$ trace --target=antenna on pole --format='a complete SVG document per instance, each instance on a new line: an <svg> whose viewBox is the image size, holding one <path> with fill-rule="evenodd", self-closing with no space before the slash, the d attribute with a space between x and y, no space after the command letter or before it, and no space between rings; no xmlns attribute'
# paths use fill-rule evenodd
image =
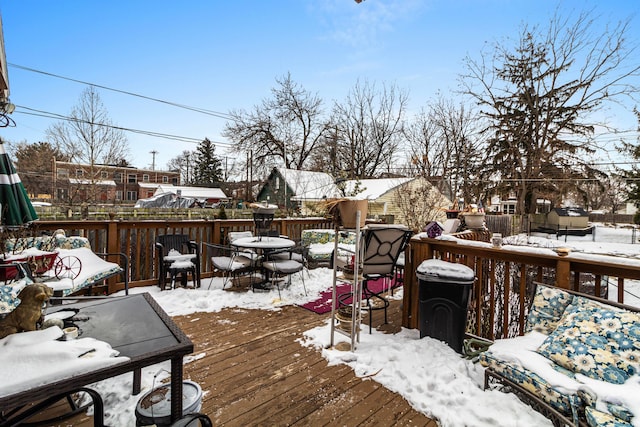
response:
<svg viewBox="0 0 640 427"><path fill-rule="evenodd" d="M158 151L154 150L150 151L150 153L151 155L152 153L152 159L151 170L155 170L155 157L157 153L158 155Z"/></svg>

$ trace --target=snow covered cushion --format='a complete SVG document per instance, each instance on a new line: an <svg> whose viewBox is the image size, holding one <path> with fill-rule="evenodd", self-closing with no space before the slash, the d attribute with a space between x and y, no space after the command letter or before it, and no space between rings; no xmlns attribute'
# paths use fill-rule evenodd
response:
<svg viewBox="0 0 640 427"><path fill-rule="evenodd" d="M527 322L525 328L525 334L533 330L548 335L555 330L559 320L561 319L566 308L573 301L573 295L561 289L538 284L531 308L527 318Z"/></svg>
<svg viewBox="0 0 640 427"><path fill-rule="evenodd" d="M555 331L552 332L538 349L539 353L560 365L572 371L583 374L591 378L602 380L616 384L622 384L632 375L640 371L640 316L636 313L599 303L576 295L572 302L567 308Z"/></svg>
<svg viewBox="0 0 640 427"><path fill-rule="evenodd" d="M6 314L11 312L19 305L20 301L18 295L23 288L29 284L34 282L27 277L14 281L8 284L0 285L0 314Z"/></svg>

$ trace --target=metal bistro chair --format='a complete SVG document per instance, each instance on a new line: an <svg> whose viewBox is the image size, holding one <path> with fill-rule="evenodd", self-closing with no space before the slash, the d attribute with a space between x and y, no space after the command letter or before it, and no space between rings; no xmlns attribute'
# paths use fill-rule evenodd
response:
<svg viewBox="0 0 640 427"><path fill-rule="evenodd" d="M199 246L194 240L190 240L188 235L184 234L169 234L158 236L155 245L158 257L159 285L163 291L167 284L167 277L171 278L169 284L173 284L177 274L181 274L181 284L186 287L187 281L187 273L190 273L195 287L201 287L200 268L200 250ZM192 261L184 265L172 266L173 262L165 259L172 249L182 254L194 254L195 256L189 260Z"/></svg>
<svg viewBox="0 0 640 427"><path fill-rule="evenodd" d="M384 310L384 324L388 324L387 310L390 302L381 294L385 291L373 292L368 285L370 280L387 279L392 278L396 271L396 264L399 256L405 249L412 235L412 231L403 226L378 226L370 225L364 232L363 236L361 263L359 272L362 277L362 294L366 302L366 308L369 313L369 329L371 334L372 328L372 310ZM345 302L352 298L352 292L339 295L338 301L343 305L349 305Z"/></svg>
<svg viewBox="0 0 640 427"><path fill-rule="evenodd" d="M294 247L282 250L278 250L270 252L269 257L272 260L293 260L298 262L302 264L304 269L307 273L307 276L310 277L309 269L308 252L308 247L303 244L301 240L299 240Z"/></svg>
<svg viewBox="0 0 640 427"><path fill-rule="evenodd" d="M207 243L202 242L207 251L207 255L210 259L215 270L222 272L223 276L223 290L231 280L233 286L233 280L243 276L250 276L253 287L253 275L257 267L256 261L250 253L245 254L230 246Z"/></svg>
<svg viewBox="0 0 640 427"><path fill-rule="evenodd" d="M278 290L279 298L281 298L281 292L279 283L281 278L287 276L287 286L290 286L291 282L291 276L299 271L302 282L305 295L307 295L306 286L304 282L304 276L303 271L305 267L304 263L293 259L294 248L290 248L286 251L278 251L268 254L266 259L262 264L262 268L268 273L268 277Z"/></svg>

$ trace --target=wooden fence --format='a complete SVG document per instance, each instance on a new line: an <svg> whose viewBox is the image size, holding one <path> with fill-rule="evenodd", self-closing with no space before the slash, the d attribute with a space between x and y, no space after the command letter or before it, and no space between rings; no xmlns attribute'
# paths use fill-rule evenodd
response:
<svg viewBox="0 0 640 427"><path fill-rule="evenodd" d="M640 280L640 264L614 258L604 262L604 258L590 259L586 257L550 255L531 252L462 244L450 241L414 238L408 250L405 276L403 326L410 328L419 328L419 281L415 271L423 260L435 258L467 265L474 270L476 278L473 288L467 319L467 332L491 340L523 334L526 317L535 287L535 281L609 298L621 302L625 302L625 280Z"/></svg>

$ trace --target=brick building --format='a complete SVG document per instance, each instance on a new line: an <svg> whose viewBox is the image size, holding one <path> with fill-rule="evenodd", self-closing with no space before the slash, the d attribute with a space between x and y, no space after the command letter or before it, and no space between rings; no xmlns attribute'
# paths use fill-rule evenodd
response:
<svg viewBox="0 0 640 427"><path fill-rule="evenodd" d="M180 185L180 171L168 171L140 169L134 167L97 164L91 165L58 161L54 158L52 162L53 175L51 195L54 202L67 203L114 203L133 204L140 198L151 197L158 185L165 184Z"/></svg>

